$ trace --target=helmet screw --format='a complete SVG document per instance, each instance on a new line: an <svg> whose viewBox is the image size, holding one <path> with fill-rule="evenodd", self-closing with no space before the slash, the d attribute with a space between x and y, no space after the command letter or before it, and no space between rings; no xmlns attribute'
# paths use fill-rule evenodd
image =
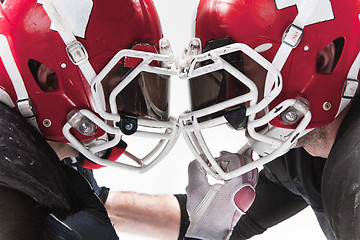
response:
<svg viewBox="0 0 360 240"><path fill-rule="evenodd" d="M129 131L133 129L133 125L134 124L130 123L126 125L125 124L125 129Z"/></svg>
<svg viewBox="0 0 360 240"><path fill-rule="evenodd" d="M50 127L51 125L51 120L47 119L44 119L43 121L43 125L46 127Z"/></svg>
<svg viewBox="0 0 360 240"><path fill-rule="evenodd" d="M294 104L293 105L288 107L282 114L281 112L281 116L283 124L288 125L292 125L299 121L307 112L309 109L309 104L307 100L301 97L296 97L295 100L296 100Z"/></svg>
<svg viewBox="0 0 360 240"><path fill-rule="evenodd" d="M68 123L79 132L84 135L86 136L90 136L95 134L96 127L94 122L93 122L79 111L77 110L71 110L73 111L69 112L67 117L68 119Z"/></svg>
<svg viewBox="0 0 360 240"><path fill-rule="evenodd" d="M130 113L122 112L120 110L119 114L121 118L119 122L115 124L119 127L123 134L127 135L131 135L135 133L137 130L138 124L138 120L136 116L136 115Z"/></svg>
<svg viewBox="0 0 360 240"><path fill-rule="evenodd" d="M61 68L65 69L67 67L66 63L61 63L60 67L61 65Z"/></svg>
<svg viewBox="0 0 360 240"><path fill-rule="evenodd" d="M325 102L323 105L323 109L326 111L330 110L331 108L331 103L329 102Z"/></svg>
<svg viewBox="0 0 360 240"><path fill-rule="evenodd" d="M90 132L94 129L93 128L89 123L86 122L82 122L84 123L81 123L79 130L83 133L85 134Z"/></svg>
<svg viewBox="0 0 360 240"><path fill-rule="evenodd" d="M288 111L285 115L286 120L289 122L295 122L297 118L297 115L295 111Z"/></svg>

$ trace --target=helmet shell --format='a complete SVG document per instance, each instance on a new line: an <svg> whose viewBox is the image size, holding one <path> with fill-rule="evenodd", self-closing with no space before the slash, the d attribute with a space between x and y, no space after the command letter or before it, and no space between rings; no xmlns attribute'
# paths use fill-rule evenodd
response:
<svg viewBox="0 0 360 240"><path fill-rule="evenodd" d="M0 7L0 34L6 36L13 56L35 110L37 123L42 134L48 140L64 142L66 141L62 133L62 128L67 120L67 114L75 109L86 109L93 110L93 100L89 85L77 65L73 64L68 56L65 45L58 32L50 29L51 22L43 8L36 0L6 0ZM153 2L149 0L108 0L104 1L96 0L88 0L93 3L85 26L84 36L75 38L84 45L89 57L89 61L96 73L100 72L113 56L122 49L128 49L137 43L147 43L157 46L162 36L162 31L159 18ZM56 72L58 84L58 89L51 91L45 91L41 90L29 68L28 61L32 59L44 64ZM0 61L0 88L10 96L14 103L18 100L12 83L2 61ZM81 141L93 139L101 135L100 130L93 136L79 136Z"/></svg>
<svg viewBox="0 0 360 240"><path fill-rule="evenodd" d="M320 127L331 122L338 113L344 85L350 68L360 50L360 25L359 20L360 2L352 0L323 0L330 3L334 18L304 26L303 36L298 46L292 50L281 71L283 79L283 89L277 98L270 104L270 108L287 99L302 97L309 101L312 118L308 128ZM208 40L225 37L230 37L233 41L246 44L254 49L263 44L271 42L272 46L269 50L259 53L271 63L281 44L282 37L285 31L294 20L298 12L296 4L280 9L275 5L281 1L267 0L200 0L197 14L195 30L196 37L201 39L203 47ZM342 39L344 44L339 60L331 73L318 73L316 67L318 54L323 48L336 39ZM271 122L275 127L292 128L296 126L285 125L279 116ZM331 103L331 109L324 109L324 103ZM314 13L321 15L321 11L330 10L325 8Z"/></svg>

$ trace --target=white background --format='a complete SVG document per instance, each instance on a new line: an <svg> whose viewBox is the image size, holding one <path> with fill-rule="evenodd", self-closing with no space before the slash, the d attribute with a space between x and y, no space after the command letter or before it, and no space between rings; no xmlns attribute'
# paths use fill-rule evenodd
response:
<svg viewBox="0 0 360 240"><path fill-rule="evenodd" d="M104 185L109 187L115 191L132 191L153 194L161 194L184 193L187 182L187 165L193 158L181 135L179 140L170 154L154 168L144 174L135 173L117 169L105 168L95 171L96 177L100 185ZM193 23L197 2L196 0L154 0L162 25L164 37L169 39L176 54L181 54L182 49L187 43L193 32ZM264 234L251 238L254 240L265 239L290 240L320 240L325 239L316 220L315 216L310 208L306 209L292 218L268 230ZM186 82L177 78L173 78L171 83L172 87L170 106L172 115L176 116L188 108L188 98L186 90ZM130 236L125 234L119 233L120 240L140 240L151 239L138 236Z"/></svg>

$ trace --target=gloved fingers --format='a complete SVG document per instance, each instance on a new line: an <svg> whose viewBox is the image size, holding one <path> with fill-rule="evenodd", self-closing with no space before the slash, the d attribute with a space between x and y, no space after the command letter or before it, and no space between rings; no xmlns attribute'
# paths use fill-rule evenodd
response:
<svg viewBox="0 0 360 240"><path fill-rule="evenodd" d="M230 172L237 169L243 165L242 162L242 157L240 154L225 152L227 151L222 151L219 157L215 159L216 161L221 167L225 172Z"/></svg>
<svg viewBox="0 0 360 240"><path fill-rule="evenodd" d="M253 149L249 148L247 150L246 149L244 153L243 151L243 155L249 157L251 159L255 158L254 157L254 153Z"/></svg>
<svg viewBox="0 0 360 240"><path fill-rule="evenodd" d="M257 168L256 168L252 170L248 174L250 184L255 188L256 184L257 184L258 178L259 173ZM245 159L244 157L245 163L246 164L247 164L253 161L254 157L254 151L250 148L244 152Z"/></svg>
<svg viewBox="0 0 360 240"><path fill-rule="evenodd" d="M234 201L236 195L236 199L235 203L239 200L245 200L238 203L241 204L237 207L242 211L246 211L251 204L255 197L255 184L249 180L253 179L251 175L252 171L249 172L237 177L230 180L224 181L220 190L218 194L227 199L227 201Z"/></svg>
<svg viewBox="0 0 360 240"><path fill-rule="evenodd" d="M259 173L257 168L254 169L247 173L249 182L252 186L254 188L256 187L258 180Z"/></svg>
<svg viewBox="0 0 360 240"><path fill-rule="evenodd" d="M251 185L246 184L237 191L234 196L234 204L244 213L249 209L252 204L254 200L256 195L255 190Z"/></svg>
<svg viewBox="0 0 360 240"><path fill-rule="evenodd" d="M233 179L229 180L230 181L234 181L238 182L238 186L240 185L247 184L251 185L254 189L256 187L258 179L258 169L256 168L252 170L245 173L244 174L237 177Z"/></svg>
<svg viewBox="0 0 360 240"><path fill-rule="evenodd" d="M222 151L220 157L216 159L216 160L225 172L230 172L235 170L253 161L251 158L252 154L252 150L248 151L246 151L244 155L243 155L236 153L232 153L224 151ZM243 175L238 177L240 181L240 184L245 183L249 183L254 187L256 186L258 178L258 169L254 169L244 174Z"/></svg>
<svg viewBox="0 0 360 240"><path fill-rule="evenodd" d="M205 171L197 161L198 160L194 160L189 164L188 169L188 185L186 188L186 192L194 190L199 191L197 190L201 189L204 191L208 189L209 189L210 185L208 182L207 175Z"/></svg>

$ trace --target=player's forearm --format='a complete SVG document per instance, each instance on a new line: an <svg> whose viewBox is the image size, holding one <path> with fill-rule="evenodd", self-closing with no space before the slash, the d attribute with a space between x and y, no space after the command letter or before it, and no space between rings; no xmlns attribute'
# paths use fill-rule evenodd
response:
<svg viewBox="0 0 360 240"><path fill-rule="evenodd" d="M154 237L158 239L177 239L178 237L180 226L180 209L178 201L174 196L170 195L159 196L140 194L128 192L110 192L105 204L107 210L110 218L115 227L116 231L130 233L136 235L142 235Z"/></svg>

